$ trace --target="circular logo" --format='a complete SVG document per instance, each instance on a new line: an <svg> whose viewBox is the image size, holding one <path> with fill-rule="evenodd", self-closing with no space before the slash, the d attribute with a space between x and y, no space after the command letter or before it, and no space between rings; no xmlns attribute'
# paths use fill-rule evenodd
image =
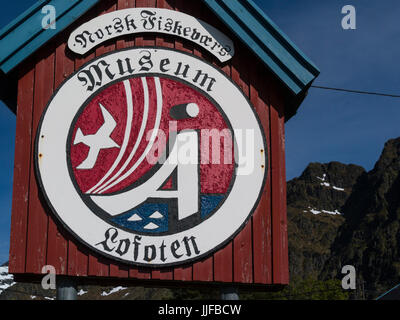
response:
<svg viewBox="0 0 400 320"><path fill-rule="evenodd" d="M262 128L255 112L239 88L219 70L194 56L169 49L136 48L111 53L89 62L67 80L54 95L42 117L37 137L36 152L36 167L40 184L47 200L54 213L71 233L86 245L110 258L133 264L159 267L185 263L209 254L227 243L244 226L257 204L265 181L266 146Z"/></svg>

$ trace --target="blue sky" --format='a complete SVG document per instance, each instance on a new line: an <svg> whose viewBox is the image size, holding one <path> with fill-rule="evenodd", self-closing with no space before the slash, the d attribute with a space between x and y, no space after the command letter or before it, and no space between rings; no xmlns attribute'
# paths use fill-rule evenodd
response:
<svg viewBox="0 0 400 320"><path fill-rule="evenodd" d="M400 4L398 0L349 0L345 1L337 0L254 0L289 37L322 71L314 84L325 86L400 94L400 68L398 61L400 54L400 26L398 20L400 16ZM343 93L312 89L296 115L286 124L286 162L288 179L298 176L310 162L324 162L337 161L361 165L368 170L372 169L382 150L384 144L388 139L400 136L398 121L400 117L400 99ZM0 102L0 205L2 209L0 213L0 263L7 260L8 256L15 132L15 116ZM34 0L7 1L7 10L3 7L0 13L0 28L5 25L33 4ZM354 5L357 13L357 30L343 30L341 26L341 8L348 4Z"/></svg>
<svg viewBox="0 0 400 320"><path fill-rule="evenodd" d="M397 60L400 55L400 27L398 18L400 14L400 3L395 0L342 1L338 0L317 1L313 0L270 0L266 1L256 1L273 20L320 69L321 73L314 84L324 86L400 94L400 67ZM382 150L384 144L388 139L400 136L398 121L400 117L400 99L324 91L319 89L311 89L306 99L299 110L297 115L288 122L286 128L286 138L287 178L290 179L299 175L309 162L322 162L337 161L361 165L368 170L372 169ZM356 8L357 18L357 30L343 30L341 26L341 8L350 3Z"/></svg>

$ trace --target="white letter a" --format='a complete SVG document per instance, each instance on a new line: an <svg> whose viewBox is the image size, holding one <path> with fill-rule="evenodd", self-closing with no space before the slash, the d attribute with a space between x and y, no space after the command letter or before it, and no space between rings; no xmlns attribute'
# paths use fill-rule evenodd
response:
<svg viewBox="0 0 400 320"><path fill-rule="evenodd" d="M354 6L350 5L347 5L342 8L342 14L346 14L347 15L343 17L342 22L342 28L345 30L352 29L356 29L356 10Z"/></svg>

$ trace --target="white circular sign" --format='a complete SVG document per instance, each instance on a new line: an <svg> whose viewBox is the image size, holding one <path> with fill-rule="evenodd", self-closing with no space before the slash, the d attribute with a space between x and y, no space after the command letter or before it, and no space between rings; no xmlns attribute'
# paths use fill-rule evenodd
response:
<svg viewBox="0 0 400 320"><path fill-rule="evenodd" d="M258 203L266 178L266 143L262 127L254 110L240 89L218 69L194 56L171 49L151 48L134 48L115 52L99 57L85 65L62 84L52 98L42 116L36 140L36 167L40 185L49 205L64 226L79 240L92 249L112 259L136 265L160 267L186 263L206 256L225 245L244 227Z"/></svg>

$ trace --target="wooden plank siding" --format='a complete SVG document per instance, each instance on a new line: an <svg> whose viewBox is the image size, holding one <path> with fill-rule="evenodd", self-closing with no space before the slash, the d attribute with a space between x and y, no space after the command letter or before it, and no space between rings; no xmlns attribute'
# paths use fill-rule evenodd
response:
<svg viewBox="0 0 400 320"><path fill-rule="evenodd" d="M53 41L38 51L37 55L22 66L19 81L13 197L10 260L10 273L38 275L45 264L54 265L59 275L98 277L162 281L183 281L256 284L288 284L288 260L287 253L285 157L284 150L284 110L283 95L276 81L262 63L218 20L213 18L212 12L200 2L183 0L106 0L83 16ZM39 120L51 96L64 80L85 63L110 51L138 46L156 46L188 52L202 58L219 68L238 85L251 102L258 114L266 136L267 150L260 150L260 157L267 155L266 167L255 170L268 170L267 180L259 204L252 217L238 235L219 251L201 261L173 268L147 269L114 262L95 253L78 242L60 225L45 203L39 190L34 170L33 151ZM120 9L135 7L156 7L180 11L205 20L233 39L237 52L229 63L222 64L212 55L190 42L169 36L148 34L114 39L95 49L83 57L78 57L68 50L66 43L70 32L80 25L98 15Z"/></svg>
<svg viewBox="0 0 400 320"><path fill-rule="evenodd" d="M34 64L30 62L24 65L25 73L21 71L18 86L24 90L18 90L17 108L16 134L14 164L14 177L11 224L9 268L16 273L24 273L25 269L27 236L27 217L28 217L30 168L32 161L30 144L32 139L32 127L33 99L35 72Z"/></svg>
<svg viewBox="0 0 400 320"><path fill-rule="evenodd" d="M267 170L267 180L259 204L252 217L253 239L253 252L258 254L254 255L253 261L254 283L267 284L272 282L272 269L271 214L271 167L270 128L270 105L265 102L269 100L264 86L262 71L256 69L256 65L251 66L250 87L250 96L251 102L255 109L263 126L267 145L267 150L260 150L260 156L267 154L267 160L266 167L261 169Z"/></svg>
<svg viewBox="0 0 400 320"><path fill-rule="evenodd" d="M273 273L273 283L281 283L285 284L289 283L288 264L287 222L286 209L286 185L285 162L285 147L284 124L284 106L281 99L277 93L279 91L274 82L268 81L271 87L269 96L270 100L271 144L271 186L272 194L271 198L272 204L272 254L274 258L272 267Z"/></svg>
<svg viewBox="0 0 400 320"><path fill-rule="evenodd" d="M35 177L35 167L33 163L35 144L36 131L38 127L41 116L47 104L53 93L54 89L55 57L55 50L53 42L38 54L38 62L35 67L35 79L33 103L32 125L34 134L29 145L25 150L31 150L31 161L32 159L29 187L28 225L26 257L26 273L41 273L42 267L46 265L47 249L47 237L49 208L46 206Z"/></svg>

